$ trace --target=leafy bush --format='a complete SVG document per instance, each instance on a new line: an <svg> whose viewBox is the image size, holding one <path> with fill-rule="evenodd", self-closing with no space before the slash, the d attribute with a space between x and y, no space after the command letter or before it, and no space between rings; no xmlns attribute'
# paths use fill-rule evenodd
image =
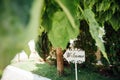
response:
<svg viewBox="0 0 120 80"><path fill-rule="evenodd" d="M120 74L120 34L119 36L120 32L120 28L118 31L116 31L110 26L112 25L106 24L105 24L105 28L106 34L104 37L105 43L106 52L108 53L108 56L112 66L109 68L108 66L108 69L111 69L113 73L113 75L117 75Z"/></svg>
<svg viewBox="0 0 120 80"><path fill-rule="evenodd" d="M36 49L41 57L46 61L46 59L49 55L51 49L50 49L52 46L48 38L47 33L48 32L43 31L41 35L38 36L38 39L36 43Z"/></svg>

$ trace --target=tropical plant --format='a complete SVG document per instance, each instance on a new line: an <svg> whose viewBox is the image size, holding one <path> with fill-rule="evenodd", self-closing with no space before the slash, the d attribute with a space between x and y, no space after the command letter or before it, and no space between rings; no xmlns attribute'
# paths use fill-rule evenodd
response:
<svg viewBox="0 0 120 80"><path fill-rule="evenodd" d="M96 0L75 0L71 1L65 0L45 0L44 12L43 13L42 20L42 24L41 24L45 29L48 33L48 35L49 39L54 47L60 47L64 49L66 48L66 46L70 39L76 38L79 32L80 22L81 20L85 20L89 26L89 31L92 37L95 41L96 45L101 51L103 55L109 63L110 63L106 53L105 48L104 46L102 37L104 33L103 33L101 28L103 28L105 22L109 24L113 27L113 29L117 31L120 27L119 23L120 19L116 19L114 18L119 17L120 11L119 6L120 8L119 2L116 0L100 0L102 1Z"/></svg>
<svg viewBox="0 0 120 80"><path fill-rule="evenodd" d="M22 49L24 44L31 39L36 38L38 29L37 27L42 26L45 30L45 32L47 32L48 37L54 47L60 47L65 50L67 44L69 40L74 38L78 36L79 32L80 22L81 20L85 20L87 23L89 27L89 31L92 37L95 41L96 45L101 51L104 57L107 59L108 63L110 63L103 43L103 39L98 35L102 35L104 33L101 31L101 27L104 27L104 23L106 23L112 26L112 27L116 32L120 27L120 23L119 25L120 20L119 15L120 17L120 2L117 0L71 0L73 1L67 0L29 0L31 1L25 0L1 0L0 3L0 23L1 27L0 32L0 37L1 35L0 41L1 45L0 50L0 69L1 69L5 68L3 66L9 64L10 60L15 54L18 50Z"/></svg>

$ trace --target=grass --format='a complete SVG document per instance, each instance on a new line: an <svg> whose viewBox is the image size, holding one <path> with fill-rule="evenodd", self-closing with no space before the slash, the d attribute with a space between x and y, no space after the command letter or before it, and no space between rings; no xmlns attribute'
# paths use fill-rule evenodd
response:
<svg viewBox="0 0 120 80"><path fill-rule="evenodd" d="M44 64L36 64L33 62L24 62L20 63L12 64L14 66L24 69L28 71L32 71L32 72L41 76L43 76L51 79L52 80L75 80L75 73L74 68L70 69L71 68L65 68L65 75L63 76L59 76L57 75L57 71L56 66L50 65L46 63ZM80 69L79 67L78 72L78 80L120 80L118 79L112 78L108 78L100 75L96 73L86 69Z"/></svg>
<svg viewBox="0 0 120 80"><path fill-rule="evenodd" d="M57 75L56 68L55 66L52 66L48 64L37 64L36 67L37 65L38 69L33 71L35 73L42 76L47 77L53 80L75 80L75 73L74 69L72 70L68 68L65 69L65 75L60 77L60 76ZM118 79L107 78L98 74L88 70L79 69L78 72L78 80L120 80Z"/></svg>

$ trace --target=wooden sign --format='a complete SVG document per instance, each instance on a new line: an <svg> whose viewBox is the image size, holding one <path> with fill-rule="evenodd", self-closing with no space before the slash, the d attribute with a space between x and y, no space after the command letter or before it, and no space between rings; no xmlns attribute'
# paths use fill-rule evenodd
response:
<svg viewBox="0 0 120 80"><path fill-rule="evenodd" d="M65 55L63 55L65 59L69 62L76 63L74 62L79 63L83 63L85 60L85 51L78 49L69 49L63 54Z"/></svg>
<svg viewBox="0 0 120 80"><path fill-rule="evenodd" d="M70 49L66 50L66 51L63 56L64 56L65 59L69 62L75 63L75 74L76 80L78 80L77 69L77 63L81 63L85 62L85 51L78 49Z"/></svg>

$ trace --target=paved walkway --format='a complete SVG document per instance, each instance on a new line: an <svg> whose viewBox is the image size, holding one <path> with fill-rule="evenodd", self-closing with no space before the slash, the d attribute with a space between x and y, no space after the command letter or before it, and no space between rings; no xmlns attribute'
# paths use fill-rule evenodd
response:
<svg viewBox="0 0 120 80"><path fill-rule="evenodd" d="M10 66L5 67L7 68L5 69L2 77L1 80L52 80L47 78L31 73L33 72L26 71L22 69L12 66L8 65Z"/></svg>

